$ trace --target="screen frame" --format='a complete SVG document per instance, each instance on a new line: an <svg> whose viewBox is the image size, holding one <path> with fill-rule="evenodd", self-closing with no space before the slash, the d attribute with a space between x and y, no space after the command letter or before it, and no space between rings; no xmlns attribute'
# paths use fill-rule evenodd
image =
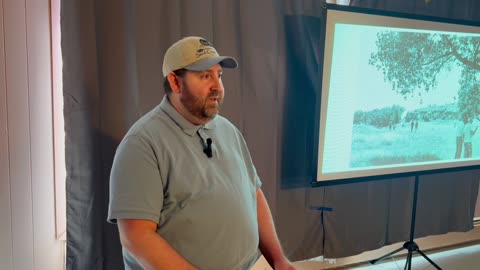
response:
<svg viewBox="0 0 480 270"><path fill-rule="evenodd" d="M322 5L320 40L323 41L320 47L319 61L320 65L318 71L320 90L317 96L315 109L314 148L315 153L312 160L313 176L311 187L319 187L361 182L383 180L433 174L480 169L480 160L468 161L464 161L460 164L456 164L452 163L442 168L425 168L425 166L419 165L408 171L394 171L390 173L373 174L356 176L355 177L347 176L334 179L318 180L320 151L319 144L324 142L320 142L320 132L326 132L320 128L322 123L325 124L327 120L322 118L322 114L327 101L323 102L322 98L324 95L323 87L324 79L325 47L328 41L326 39L328 14L328 10L357 13L371 15L375 15L414 20L419 20L427 22L442 23L465 26L480 27L480 22L462 20L422 15L411 14L396 12L346 6L326 3ZM325 140L325 133L322 138Z"/></svg>

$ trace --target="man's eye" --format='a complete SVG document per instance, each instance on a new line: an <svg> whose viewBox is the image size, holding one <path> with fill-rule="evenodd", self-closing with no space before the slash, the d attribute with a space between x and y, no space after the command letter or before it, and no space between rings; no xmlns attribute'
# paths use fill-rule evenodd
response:
<svg viewBox="0 0 480 270"><path fill-rule="evenodd" d="M208 73L207 74L203 74L199 77L202 79L208 79L210 76Z"/></svg>

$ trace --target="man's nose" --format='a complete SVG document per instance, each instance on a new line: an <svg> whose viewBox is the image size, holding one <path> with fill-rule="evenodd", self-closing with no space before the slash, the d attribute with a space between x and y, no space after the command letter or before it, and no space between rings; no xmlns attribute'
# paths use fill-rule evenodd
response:
<svg viewBox="0 0 480 270"><path fill-rule="evenodd" d="M222 89L222 85L221 78L217 77L213 77L212 82L213 80L212 85L212 90L220 90Z"/></svg>

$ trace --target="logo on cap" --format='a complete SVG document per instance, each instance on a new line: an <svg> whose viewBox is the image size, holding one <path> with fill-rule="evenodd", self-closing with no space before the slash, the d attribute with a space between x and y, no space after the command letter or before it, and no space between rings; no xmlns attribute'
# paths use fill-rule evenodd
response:
<svg viewBox="0 0 480 270"><path fill-rule="evenodd" d="M201 38L200 40L199 38L200 47L202 48L197 49L196 52L196 58L198 58L204 55L216 54L215 53L215 51L211 43L205 39Z"/></svg>

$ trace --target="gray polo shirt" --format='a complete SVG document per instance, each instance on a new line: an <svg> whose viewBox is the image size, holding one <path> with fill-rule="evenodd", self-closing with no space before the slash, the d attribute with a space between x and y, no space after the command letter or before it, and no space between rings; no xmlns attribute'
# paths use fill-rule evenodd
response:
<svg viewBox="0 0 480 270"><path fill-rule="evenodd" d="M193 125L181 116L171 105L165 96L161 104L137 121L128 132L117 149L110 177L110 199L108 221L115 223L117 219L140 219L153 221L158 224L157 233L161 236L180 254L191 263L202 270L223 270L248 269L259 256L258 246L259 242L256 205L256 191L260 188L261 184L243 137L236 127L223 117L217 116L204 126ZM125 249L123 252L126 269L143 269ZM208 158L203 151L206 146L206 138L212 138L212 157Z"/></svg>

